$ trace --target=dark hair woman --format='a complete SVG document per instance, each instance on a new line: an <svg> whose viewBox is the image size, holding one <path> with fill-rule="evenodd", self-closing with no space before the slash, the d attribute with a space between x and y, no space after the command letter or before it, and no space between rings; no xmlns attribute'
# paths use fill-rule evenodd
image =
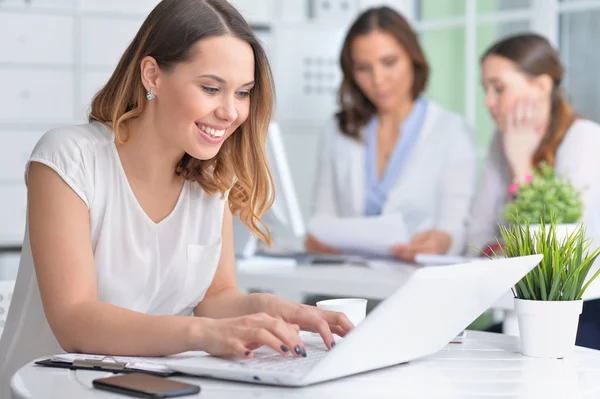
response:
<svg viewBox="0 0 600 399"><path fill-rule="evenodd" d="M343 79L339 92L340 111L324 133L313 203L313 228L306 241L307 250L315 252L336 252L341 248L334 248L319 238L318 221L328 216L328 224L336 222L332 218L353 218L352 228L363 229L362 219L377 217L391 229L388 242L383 250L401 259L413 261L417 253L441 254L462 252L464 243L465 224L475 184L476 154L471 130L461 117L422 96L429 77L429 67L416 35L403 16L389 7L370 8L361 14L348 31L340 57Z"/></svg>
<svg viewBox="0 0 600 399"><path fill-rule="evenodd" d="M473 206L468 232L468 243L477 248L483 248L495 242L499 235L498 224L504 222L501 217L506 203L511 201L519 186L531 182L532 172L543 161L554 166L556 173L567 179L580 191L584 205L583 221L587 224L587 233L593 237L597 237L600 205L600 159L597 154L600 147L600 125L577 116L563 96L561 83L564 77L564 70L558 53L546 39L536 34L527 33L508 37L492 45L481 57L482 79L486 97L486 105L497 127L490 146L481 184ZM600 348L600 300L585 302L577 340L578 345Z"/></svg>

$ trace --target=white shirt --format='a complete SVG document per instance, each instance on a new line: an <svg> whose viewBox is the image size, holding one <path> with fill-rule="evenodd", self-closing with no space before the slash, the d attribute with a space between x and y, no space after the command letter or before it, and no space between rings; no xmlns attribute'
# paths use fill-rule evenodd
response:
<svg viewBox="0 0 600 399"><path fill-rule="evenodd" d="M381 215L401 214L411 237L420 232L432 229L443 230L451 235L452 243L449 253L462 252L469 208L475 189L477 155L472 131L463 118L429 100L423 127L401 174L386 198ZM314 192L312 216L361 217L365 215L365 150L364 139L356 140L342 134L334 119L328 126L323 136Z"/></svg>
<svg viewBox="0 0 600 399"><path fill-rule="evenodd" d="M47 132L35 147L29 161L43 163L58 173L89 208L91 223L91 239L97 278L98 300L135 311L155 315L192 315L193 309L203 298L213 278L220 257L223 214L226 201L220 194L211 196L205 193L198 183L186 181L176 205L171 214L159 223L153 222L145 213L136 199L124 173L115 144L113 132L103 124L96 122L90 124L57 129ZM17 369L35 358L62 352L48 324L43 310L29 242L27 225L17 281L5 329L0 344L0 387L7 390L11 376ZM0 397L8 396L8 392L0 390Z"/></svg>
<svg viewBox="0 0 600 399"><path fill-rule="evenodd" d="M600 174L600 125L588 120L578 119L569 128L557 150L555 161L555 172L573 184L574 188L580 191L584 208L583 220L586 224L588 237L600 236ZM496 243L496 237L500 237L498 223L505 224L502 216L506 204L509 200L508 188L512 181L510 169L502 147L500 134L496 133L492 139L481 183L473 205L468 230L467 241L470 246L467 251L472 254L479 254L479 249L484 249L486 245ZM595 245L600 245L599 241L595 240Z"/></svg>

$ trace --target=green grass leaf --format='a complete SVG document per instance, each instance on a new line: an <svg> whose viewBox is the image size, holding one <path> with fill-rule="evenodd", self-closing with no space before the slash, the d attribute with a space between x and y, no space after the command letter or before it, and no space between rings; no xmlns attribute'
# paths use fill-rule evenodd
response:
<svg viewBox="0 0 600 399"><path fill-rule="evenodd" d="M558 301L580 299L589 285L600 275L600 270L588 279L589 273L594 263L600 255L600 248L590 253L591 240L586 238L586 230L581 223L561 239L557 233L558 220L554 214L550 214L550 222L540 218L540 226L533 232L528 219L521 220L516 213L512 218L513 223L506 225L499 225L501 239L497 238L498 243L503 242L501 252L504 257L512 257L542 254L543 258L540 263L516 284L513 291L517 298L528 300Z"/></svg>

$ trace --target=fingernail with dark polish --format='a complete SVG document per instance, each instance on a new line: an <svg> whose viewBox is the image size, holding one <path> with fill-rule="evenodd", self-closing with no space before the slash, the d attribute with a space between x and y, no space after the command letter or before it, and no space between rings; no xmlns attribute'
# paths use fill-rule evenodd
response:
<svg viewBox="0 0 600 399"><path fill-rule="evenodd" d="M307 357L306 350L298 345L296 345L294 349L295 353L304 357Z"/></svg>
<svg viewBox="0 0 600 399"><path fill-rule="evenodd" d="M250 351L246 351L248 352L245 352L245 356L250 356L251 352Z"/></svg>
<svg viewBox="0 0 600 399"><path fill-rule="evenodd" d="M335 342L331 342L331 346L332 348L336 346L336 343Z"/></svg>
<svg viewBox="0 0 600 399"><path fill-rule="evenodd" d="M294 348L294 349L297 354L302 356L303 357L307 357L307 355L306 350L298 345Z"/></svg>
<svg viewBox="0 0 600 399"><path fill-rule="evenodd" d="M288 352L289 350L290 349L286 346L284 345L280 345L282 346L280 347L283 352Z"/></svg>

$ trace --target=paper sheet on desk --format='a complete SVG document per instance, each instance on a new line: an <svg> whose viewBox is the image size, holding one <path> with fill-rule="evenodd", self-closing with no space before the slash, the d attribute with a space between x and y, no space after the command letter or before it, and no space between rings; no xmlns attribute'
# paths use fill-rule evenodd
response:
<svg viewBox="0 0 600 399"><path fill-rule="evenodd" d="M384 216L351 218L339 218L327 216L316 217L311 220L308 230L315 238L341 252L362 255L370 255L387 256L394 245L408 242L410 238L404 220L400 214L393 214Z"/></svg>
<svg viewBox="0 0 600 399"><path fill-rule="evenodd" d="M115 356L110 356L87 354L76 354L68 353L51 356L53 361L73 362L75 360L86 360L107 361L128 363L126 367L140 370L160 372L168 372L175 371L168 365L173 362L191 358L197 358L203 356L209 356L206 352L200 351L190 351L174 355L163 357L137 357Z"/></svg>

